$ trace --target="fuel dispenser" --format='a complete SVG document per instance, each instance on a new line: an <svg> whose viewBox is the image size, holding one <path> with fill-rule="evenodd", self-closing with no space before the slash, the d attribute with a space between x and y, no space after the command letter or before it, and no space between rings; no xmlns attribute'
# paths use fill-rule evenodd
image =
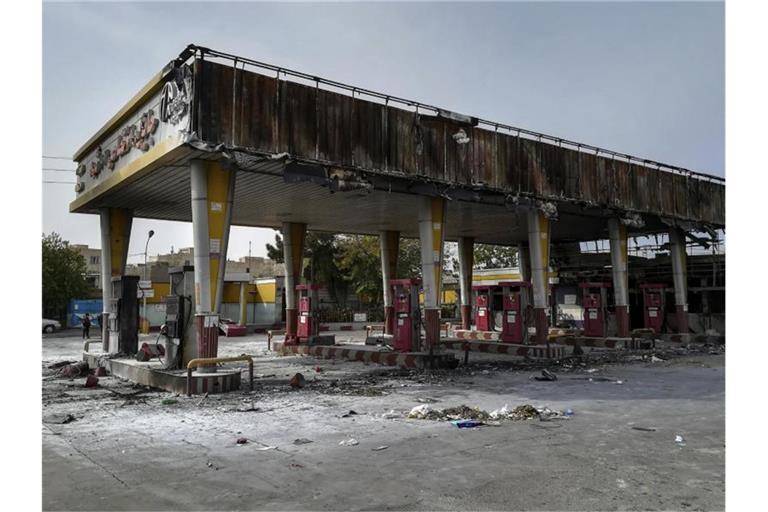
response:
<svg viewBox="0 0 768 512"><path fill-rule="evenodd" d="M396 322L394 334L394 350L401 352L418 352L421 348L421 314L419 306L419 292L421 283L420 279L401 279L390 281L393 293L395 318Z"/></svg>
<svg viewBox="0 0 768 512"><path fill-rule="evenodd" d="M519 343L523 344L528 342L529 305L528 300L529 294L528 290L531 286L530 282L514 281L509 282L500 282L498 286L502 288L503 296L502 332L500 338L501 342L515 343Z"/></svg>
<svg viewBox="0 0 768 512"><path fill-rule="evenodd" d="M195 309L194 300L194 266L189 266L169 268L170 294L164 298L166 313L164 325L166 330L165 334L166 342L165 350L166 356L166 367L170 369L185 365L188 361L197 357L196 341L193 318Z"/></svg>
<svg viewBox="0 0 768 512"><path fill-rule="evenodd" d="M663 284L657 284L645 283L640 285L643 292L643 299L644 327L652 329L655 334L660 334L663 326L665 306L665 290L666 286Z"/></svg>
<svg viewBox="0 0 768 512"><path fill-rule="evenodd" d="M118 276L111 279L112 295L109 305L109 317L108 321L109 335L109 352L126 354L130 356L135 355L138 350L139 309L137 296L139 276Z"/></svg>
<svg viewBox="0 0 768 512"><path fill-rule="evenodd" d="M319 335L319 319L317 313L313 308L317 301L317 292L320 288L320 285L312 284L302 284L295 287L299 295L298 306L298 316L297 337L298 343L307 343L310 337Z"/></svg>
<svg viewBox="0 0 768 512"><path fill-rule="evenodd" d="M607 312L608 296L608 290L612 285L607 282L585 282L578 284L582 291L582 305L584 313L584 336L591 337L603 337L607 336L607 324L608 316Z"/></svg>
<svg viewBox="0 0 768 512"><path fill-rule="evenodd" d="M475 304L475 328L479 331L490 331L492 327L491 300L492 300L491 291L491 287L486 285L478 285L471 287L476 291Z"/></svg>

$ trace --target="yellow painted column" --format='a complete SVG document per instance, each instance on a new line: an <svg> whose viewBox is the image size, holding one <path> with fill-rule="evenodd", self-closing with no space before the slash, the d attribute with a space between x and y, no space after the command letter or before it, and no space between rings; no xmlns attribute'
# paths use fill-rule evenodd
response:
<svg viewBox="0 0 768 512"><path fill-rule="evenodd" d="M210 274L212 295L214 299L213 312L220 313L223 294L227 253L232 214L236 171L225 169L218 161L209 166L207 175L208 185L208 225L210 245Z"/></svg>
<svg viewBox="0 0 768 512"><path fill-rule="evenodd" d="M307 225L302 223L285 222L282 229L285 268L286 328L285 340L289 343L295 343L296 339L298 318L296 285L300 284L303 267L303 254Z"/></svg>
<svg viewBox="0 0 768 512"><path fill-rule="evenodd" d="M426 349L436 348L439 342L439 316L442 279L444 228L447 204L444 198L436 198L422 197L419 212L419 230L421 245L421 255L424 301L424 321L426 336Z"/></svg>
<svg viewBox="0 0 768 512"><path fill-rule="evenodd" d="M548 320L547 316L548 306L548 277L550 245L550 221L540 210L530 210L528 214L528 235L531 279L533 292L534 321L536 329L536 337L537 343L546 343L548 334Z"/></svg>
<svg viewBox="0 0 768 512"><path fill-rule="evenodd" d="M103 302L102 313L102 342L104 352L109 351L109 334L108 330L109 304L112 297L112 285L111 280L113 276L122 276L125 271L133 217L133 212L127 209L115 208L105 208L100 210L101 249L102 297Z"/></svg>
<svg viewBox="0 0 768 512"><path fill-rule="evenodd" d="M246 288L249 284L245 282L240 282L240 291L239 314L239 322L238 322L240 326L247 326L247 301Z"/></svg>
<svg viewBox="0 0 768 512"><path fill-rule="evenodd" d="M192 197L193 231L195 258L196 301L198 313L218 313L222 299L226 258L232 214L235 179L235 172L225 168L218 162L213 161L195 160L192 164Z"/></svg>

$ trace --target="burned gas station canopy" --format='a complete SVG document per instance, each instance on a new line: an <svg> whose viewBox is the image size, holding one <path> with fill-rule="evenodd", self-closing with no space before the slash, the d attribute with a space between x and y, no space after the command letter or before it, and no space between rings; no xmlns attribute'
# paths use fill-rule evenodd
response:
<svg viewBox="0 0 768 512"><path fill-rule="evenodd" d="M711 230L725 227L725 182L716 177L460 114L201 47L191 45L159 73L75 154L78 178L72 212L97 213L103 208L128 208L137 217L191 222L190 161L214 159L236 174L232 218L233 225L279 228L284 222L305 223L311 230L374 234L382 230L399 230L405 237L418 237L416 195L446 198L446 240L469 236L482 243L513 244L527 239L525 210L540 209L551 219L552 242L596 239L607 236L606 218L619 217L631 234L663 232L673 227L689 230Z"/></svg>

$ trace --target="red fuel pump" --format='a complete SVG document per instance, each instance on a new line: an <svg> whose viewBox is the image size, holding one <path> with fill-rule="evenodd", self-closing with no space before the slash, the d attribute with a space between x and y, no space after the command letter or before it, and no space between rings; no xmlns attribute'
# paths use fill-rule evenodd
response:
<svg viewBox="0 0 768 512"><path fill-rule="evenodd" d="M393 293L395 320L394 341L394 350L402 352L420 351L421 317L419 306L419 291L421 283L420 279L399 279L390 281Z"/></svg>
<svg viewBox="0 0 768 512"><path fill-rule="evenodd" d="M665 290L666 286L663 284L657 284L645 283L640 285L643 292L644 327L653 329L655 334L660 334L662 329L664 316L665 303Z"/></svg>
<svg viewBox="0 0 768 512"><path fill-rule="evenodd" d="M528 339L528 290L532 285L527 282L500 282L499 285L502 289L503 293L503 299L502 332L500 338L501 342L516 343L527 343Z"/></svg>
<svg viewBox="0 0 768 512"><path fill-rule="evenodd" d="M607 336L607 305L608 301L607 292L612 285L607 282L586 282L578 284L582 291L582 305L584 313L584 336L593 337L603 337Z"/></svg>
<svg viewBox="0 0 768 512"><path fill-rule="evenodd" d="M472 287L476 291L475 306L475 329L479 331L490 331L492 328L491 299L491 286L477 285Z"/></svg>
<svg viewBox="0 0 768 512"><path fill-rule="evenodd" d="M304 284L294 287L299 294L297 337L299 343L308 342L310 336L316 336L319 331L319 324L316 313L313 309L313 296L316 296L316 292L320 287L319 285L307 284Z"/></svg>

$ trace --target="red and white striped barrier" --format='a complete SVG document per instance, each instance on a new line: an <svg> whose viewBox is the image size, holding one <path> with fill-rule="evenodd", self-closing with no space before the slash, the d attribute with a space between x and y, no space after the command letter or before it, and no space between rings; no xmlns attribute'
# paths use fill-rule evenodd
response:
<svg viewBox="0 0 768 512"><path fill-rule="evenodd" d="M457 350L490 353L504 354L531 358L554 359L559 359L565 357L565 347L561 345L550 344L550 346L542 345L525 345L497 342L474 341L470 340L444 340L440 342L443 347Z"/></svg>
<svg viewBox="0 0 768 512"><path fill-rule="evenodd" d="M473 340L494 341L498 341L500 336L500 332L490 331L481 331L471 330L456 329L454 332L454 336L459 339L464 340Z"/></svg>
<svg viewBox="0 0 768 512"><path fill-rule="evenodd" d="M387 352L344 346L319 346L297 345L286 345L281 342L273 342L274 350L282 355L299 354L312 356L323 359L344 359L361 362L368 364L372 363L403 368L424 368L429 358L426 354ZM453 354L437 354L431 357L437 359L438 366L442 359L454 359Z"/></svg>

